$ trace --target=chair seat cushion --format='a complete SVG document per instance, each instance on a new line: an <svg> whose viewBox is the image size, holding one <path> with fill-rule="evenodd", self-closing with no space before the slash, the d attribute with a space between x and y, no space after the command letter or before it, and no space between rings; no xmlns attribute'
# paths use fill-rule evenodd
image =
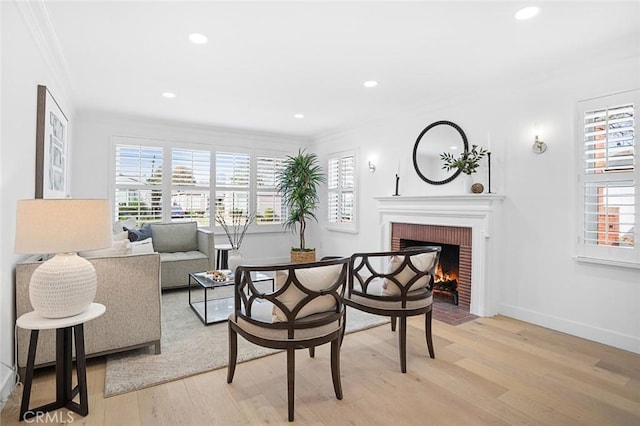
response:
<svg viewBox="0 0 640 426"><path fill-rule="evenodd" d="M240 317L236 317L236 313L232 313L229 317L229 321L234 323L243 330L254 336L270 340L282 341L299 340L307 340L325 336L334 332L340 329L341 325L339 321L335 321L321 326L295 330L293 339L288 339L288 331L285 329L277 329L266 327L251 323ZM274 319L272 314L274 305L272 303L265 301L254 302L252 306L251 319L262 322L266 325L271 324ZM331 314L326 312L311 315L296 320L296 322L301 323L320 319Z"/></svg>
<svg viewBox="0 0 640 426"><path fill-rule="evenodd" d="M188 251L186 252L174 252L160 253L161 262L167 262L188 261L200 259L208 259L208 256L201 252L197 251Z"/></svg>
<svg viewBox="0 0 640 426"><path fill-rule="evenodd" d="M367 295L378 296L380 297L370 298L352 293L350 297L346 296L347 300L353 303L378 309L395 310L402 310L400 309L410 310L423 308L429 306L433 303L433 296L432 296L417 300L407 300L405 308L402 308L402 301L384 299L388 296L384 291L384 280L379 278L371 281L367 288ZM408 292L408 296L414 295L422 292L422 290ZM354 290L362 293L362 288L358 285L354 285Z"/></svg>

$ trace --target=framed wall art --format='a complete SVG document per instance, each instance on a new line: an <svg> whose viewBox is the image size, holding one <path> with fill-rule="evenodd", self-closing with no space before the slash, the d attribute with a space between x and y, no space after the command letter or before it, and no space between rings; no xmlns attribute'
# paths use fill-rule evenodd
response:
<svg viewBox="0 0 640 426"><path fill-rule="evenodd" d="M64 113L45 85L38 85L37 98L36 154L36 173L35 198L65 198L69 196L68 167L69 138L68 133L69 121Z"/></svg>

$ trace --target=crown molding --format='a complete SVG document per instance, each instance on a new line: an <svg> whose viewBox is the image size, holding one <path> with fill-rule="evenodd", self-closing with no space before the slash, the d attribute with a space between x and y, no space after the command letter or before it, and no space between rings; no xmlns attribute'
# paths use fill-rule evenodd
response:
<svg viewBox="0 0 640 426"><path fill-rule="evenodd" d="M295 146L305 146L310 145L312 141L309 137L273 132L269 132L246 128L238 128L209 125L204 123L186 122L147 116L134 115L112 111L90 109L78 110L76 118L86 122L100 122L118 125L131 126L138 128L163 128L174 131L178 130L183 133L198 136L209 136L214 135L221 138L227 137L234 138L240 138L258 143L264 142L289 144Z"/></svg>
<svg viewBox="0 0 640 426"><path fill-rule="evenodd" d="M22 15L28 30L32 37L36 46L39 50L47 67L51 73L53 79L57 86L70 96L72 92L73 88L69 67L56 33L44 0L34 0L16 2L17 7Z"/></svg>

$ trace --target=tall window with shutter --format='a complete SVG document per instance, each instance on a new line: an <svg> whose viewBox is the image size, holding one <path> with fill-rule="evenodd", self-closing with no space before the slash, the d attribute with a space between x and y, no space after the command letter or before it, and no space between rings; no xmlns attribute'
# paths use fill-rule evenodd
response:
<svg viewBox="0 0 640 426"><path fill-rule="evenodd" d="M114 214L116 220L130 218L134 218L140 223L161 221L163 214L163 165L164 153L162 147L137 145L117 144L115 150L115 175Z"/></svg>
<svg viewBox="0 0 640 426"><path fill-rule="evenodd" d="M328 197L328 227L332 230L339 230L349 232L356 232L356 153L352 151L331 154L328 159L327 175Z"/></svg>
<svg viewBox="0 0 640 426"><path fill-rule="evenodd" d="M637 114L640 97L640 90L621 94L579 102L580 119L579 124L580 133L578 162L579 178L579 204L581 212L578 240L578 257L617 262L640 264L640 256L638 248L638 184L640 174L638 170L636 143L638 132Z"/></svg>
<svg viewBox="0 0 640 426"><path fill-rule="evenodd" d="M262 155L256 156L256 221L257 225L262 226L272 224L281 224L285 214L282 197L277 193L276 186L277 180L284 167L284 157L278 157Z"/></svg>
<svg viewBox="0 0 640 426"><path fill-rule="evenodd" d="M182 149L173 148L171 152L172 175L171 184L171 221L197 221L199 227L210 227L210 207L211 155L211 151Z"/></svg>
<svg viewBox="0 0 640 426"><path fill-rule="evenodd" d="M233 216L244 216L248 214L250 207L250 154L238 152L223 152L219 151L215 153L216 175L215 203L217 212L225 217L225 220L230 224L233 220Z"/></svg>

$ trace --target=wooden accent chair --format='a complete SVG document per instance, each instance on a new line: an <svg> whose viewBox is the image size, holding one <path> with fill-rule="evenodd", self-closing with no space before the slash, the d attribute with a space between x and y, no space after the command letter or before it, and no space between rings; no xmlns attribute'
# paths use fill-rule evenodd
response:
<svg viewBox="0 0 640 426"><path fill-rule="evenodd" d="M232 383L235 370L237 357L237 333L249 341L260 346L287 350L288 412L289 422L294 420L295 349L307 348L313 358L315 346L331 342L331 370L334 390L338 400L343 398L340 377L340 359L339 354L341 338L344 333L345 320L343 300L348 274L349 258L340 258L326 261L302 264L289 264L265 266L241 266L237 268L235 276L235 308L229 319L229 361L227 382ZM252 279L252 274L258 272L274 274L274 288L266 291L258 289Z"/></svg>
<svg viewBox="0 0 640 426"><path fill-rule="evenodd" d="M435 357L432 340L431 326L432 318L432 292L435 270L439 260L441 246L426 246L424 247L413 247L400 251L368 253L356 253L351 256L348 290L344 302L347 306L369 313L391 317L391 330L396 330L396 319L400 318L399 345L400 364L402 373L406 373L407 317L425 314L425 331L428 351L431 358Z"/></svg>

